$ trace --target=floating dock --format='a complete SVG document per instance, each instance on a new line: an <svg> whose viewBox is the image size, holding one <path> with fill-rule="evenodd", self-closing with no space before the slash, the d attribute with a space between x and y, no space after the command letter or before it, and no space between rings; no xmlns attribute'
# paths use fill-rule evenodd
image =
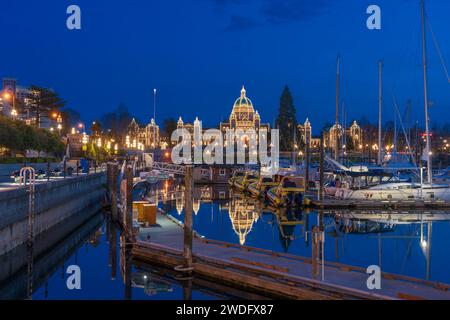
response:
<svg viewBox="0 0 450 320"><path fill-rule="evenodd" d="M450 209L450 203L442 200L405 200L401 201L397 200L342 200L326 196L323 201L318 200L316 194L307 193L306 196L310 201L310 207L321 209Z"/></svg>
<svg viewBox="0 0 450 320"><path fill-rule="evenodd" d="M311 258L285 254L208 239L195 235L193 241L193 260L194 276L274 298L291 299L314 299L318 300L329 299L406 299L410 300L425 299L450 299L449 285L398 275L382 273L381 290L368 290L367 285L367 280L370 276L365 269L332 262L314 263ZM183 264L185 260L183 253L183 228L177 220L163 213L158 213L156 226L142 229L132 249L133 259L169 267L175 267Z"/></svg>

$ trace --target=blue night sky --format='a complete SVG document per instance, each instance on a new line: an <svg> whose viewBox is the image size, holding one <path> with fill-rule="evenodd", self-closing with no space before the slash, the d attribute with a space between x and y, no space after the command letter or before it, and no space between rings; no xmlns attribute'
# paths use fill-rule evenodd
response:
<svg viewBox="0 0 450 320"><path fill-rule="evenodd" d="M408 98L413 100L414 118L422 122L423 114L419 0L211 0L179 1L131 0L124 1L106 0L15 1L1 1L0 26L2 33L2 49L0 53L0 77L17 77L20 86L34 84L55 88L68 102L68 107L78 110L85 121L91 121L123 102L138 119L148 122L153 113L151 89L158 88L157 120L182 115L184 120L191 121L197 116L208 126L215 126L229 114L243 83L263 121L272 123L277 113L279 98L285 84L292 90L299 122L309 117L316 132L327 121L333 121L334 113L336 56L342 55L342 100L348 113L348 121L365 116L375 122L377 117L378 73L377 60L384 59L385 120L393 119L392 94L394 89L402 111ZM430 121L448 121L450 104L450 87L429 33L428 34L430 100L434 102ZM430 21L445 60L450 64L450 0L429 0L426 5ZM366 8L373 3L382 8L382 31L371 31L366 28ZM71 4L79 5L82 13L82 31L69 31L66 27L66 8Z"/></svg>

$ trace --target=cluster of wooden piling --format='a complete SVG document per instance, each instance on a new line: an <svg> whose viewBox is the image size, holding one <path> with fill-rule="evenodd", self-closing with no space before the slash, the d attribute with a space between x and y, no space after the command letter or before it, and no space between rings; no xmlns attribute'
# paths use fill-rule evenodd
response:
<svg viewBox="0 0 450 320"><path fill-rule="evenodd" d="M117 163L107 163L107 191L110 204L112 221L117 223L122 227L129 239L131 239L133 235L132 229L133 227L133 201L132 197L133 185L133 173L132 166L128 164L125 165L125 169L119 185L119 168Z"/></svg>

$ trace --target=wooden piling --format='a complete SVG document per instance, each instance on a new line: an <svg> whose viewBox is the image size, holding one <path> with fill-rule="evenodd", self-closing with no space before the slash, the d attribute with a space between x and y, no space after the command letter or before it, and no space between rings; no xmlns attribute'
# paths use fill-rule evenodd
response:
<svg viewBox="0 0 450 320"><path fill-rule="evenodd" d="M192 198L193 190L193 166L186 166L185 177L185 206L184 229L184 257L186 260L186 268L192 268L192 252L193 230L193 222L192 218L193 206Z"/></svg>
<svg viewBox="0 0 450 320"><path fill-rule="evenodd" d="M305 192L307 192L309 188L309 174L310 156L310 151L309 140L307 137L306 141L305 154Z"/></svg>
<svg viewBox="0 0 450 320"><path fill-rule="evenodd" d="M320 200L322 204L323 203L324 197L324 138L323 133L320 139L320 151L319 168L320 172L319 183L319 202Z"/></svg>
<svg viewBox="0 0 450 320"><path fill-rule="evenodd" d="M113 221L118 221L117 199L118 195L118 168L117 164L111 163L107 163L107 189L111 203L110 202L111 208L111 214Z"/></svg>
<svg viewBox="0 0 450 320"><path fill-rule="evenodd" d="M126 166L125 171L126 190L125 191L125 202L124 209L126 213L124 216L124 224L127 236L130 238L132 237L132 230L133 212L132 199L133 183L133 179L132 170L131 166Z"/></svg>

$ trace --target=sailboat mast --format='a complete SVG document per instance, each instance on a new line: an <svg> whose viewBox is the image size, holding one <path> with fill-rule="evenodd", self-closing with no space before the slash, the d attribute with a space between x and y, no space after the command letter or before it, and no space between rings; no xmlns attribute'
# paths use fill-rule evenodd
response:
<svg viewBox="0 0 450 320"><path fill-rule="evenodd" d="M334 156L335 160L338 160L339 144L339 140L338 142L339 136L339 109L340 89L340 57L338 54L337 60L337 64L336 85L336 113L334 136L335 134L334 141L334 146L335 152Z"/></svg>
<svg viewBox="0 0 450 320"><path fill-rule="evenodd" d="M421 13L422 35L422 41L423 63L423 69L424 91L424 102L425 116L426 138L426 149L427 169L428 183L432 184L432 161L430 139L429 125L428 104L428 91L427 68L427 52L426 43L425 14L425 4L424 0L421 0Z"/></svg>
<svg viewBox="0 0 450 320"><path fill-rule="evenodd" d="M383 61L380 60L378 64L379 64L379 97L378 102L379 100L378 129L378 164L381 165L382 163L382 152L383 148L382 143L382 105L383 101L382 96L383 93L382 88L382 77L383 65Z"/></svg>

